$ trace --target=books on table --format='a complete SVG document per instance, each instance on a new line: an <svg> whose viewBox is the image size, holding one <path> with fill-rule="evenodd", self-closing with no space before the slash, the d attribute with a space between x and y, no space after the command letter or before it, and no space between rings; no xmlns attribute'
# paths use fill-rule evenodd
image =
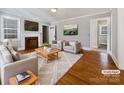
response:
<svg viewBox="0 0 124 93"><path fill-rule="evenodd" d="M16 75L16 79L17 83L20 83L25 80L31 77L30 76L28 73L29 72L23 72L21 73L20 73Z"/></svg>

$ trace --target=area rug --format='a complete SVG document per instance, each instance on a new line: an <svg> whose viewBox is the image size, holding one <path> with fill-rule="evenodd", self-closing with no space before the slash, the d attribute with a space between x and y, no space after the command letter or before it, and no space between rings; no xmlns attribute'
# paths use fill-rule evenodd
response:
<svg viewBox="0 0 124 93"><path fill-rule="evenodd" d="M44 62L44 60L39 57L38 58L38 71L39 69L38 74L38 80L36 84L39 85L52 85L56 84L59 79L75 64L80 58L82 55L83 54L74 54L65 52L61 51L63 52L59 52L59 58L54 60L48 61L48 63Z"/></svg>

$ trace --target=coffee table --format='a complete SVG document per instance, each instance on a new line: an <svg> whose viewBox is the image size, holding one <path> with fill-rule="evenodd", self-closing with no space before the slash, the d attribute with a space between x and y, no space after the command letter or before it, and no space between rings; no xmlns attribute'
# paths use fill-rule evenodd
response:
<svg viewBox="0 0 124 93"><path fill-rule="evenodd" d="M39 48L35 49L35 50L38 55L39 56L45 60L47 62L49 61L47 60L58 58L58 53L62 50L54 48L49 51L50 52L46 51L43 47L41 48Z"/></svg>

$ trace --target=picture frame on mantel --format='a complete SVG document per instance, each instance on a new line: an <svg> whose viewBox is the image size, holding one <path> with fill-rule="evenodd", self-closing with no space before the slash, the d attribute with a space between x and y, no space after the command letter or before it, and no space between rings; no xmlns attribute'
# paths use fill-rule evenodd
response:
<svg viewBox="0 0 124 93"><path fill-rule="evenodd" d="M64 25L64 28L63 35L67 36L67 35L71 36L74 35L78 35L78 24L74 24L70 25Z"/></svg>

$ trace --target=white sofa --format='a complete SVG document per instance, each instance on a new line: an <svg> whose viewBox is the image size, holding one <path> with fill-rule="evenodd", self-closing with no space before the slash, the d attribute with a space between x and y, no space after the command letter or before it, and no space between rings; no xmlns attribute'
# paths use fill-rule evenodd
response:
<svg viewBox="0 0 124 93"><path fill-rule="evenodd" d="M20 60L7 64L1 67L0 68L0 76L1 84L4 85L9 85L9 78L16 75L17 74L28 70L32 71L35 75L38 75L38 64L37 57L35 56L30 56L32 57L26 56L28 57L23 58ZM0 62L4 60L1 59L1 54L0 57Z"/></svg>
<svg viewBox="0 0 124 93"><path fill-rule="evenodd" d="M38 59L36 55L20 55L20 56L19 60L14 60L14 59L10 61L11 60L8 60L11 54L11 52L8 56L8 53L6 52L10 52L9 49L7 48L5 48L9 45L11 45L10 48L11 49L13 50L13 48L11 44L7 43L7 46L4 42L4 45L1 46L0 44L0 46L1 50L0 48L0 80L2 85L9 85L9 81L10 77L15 76L17 74L28 70L32 71L35 75L38 75ZM3 48L3 47L7 50L2 50ZM7 63L8 62L10 63Z"/></svg>

